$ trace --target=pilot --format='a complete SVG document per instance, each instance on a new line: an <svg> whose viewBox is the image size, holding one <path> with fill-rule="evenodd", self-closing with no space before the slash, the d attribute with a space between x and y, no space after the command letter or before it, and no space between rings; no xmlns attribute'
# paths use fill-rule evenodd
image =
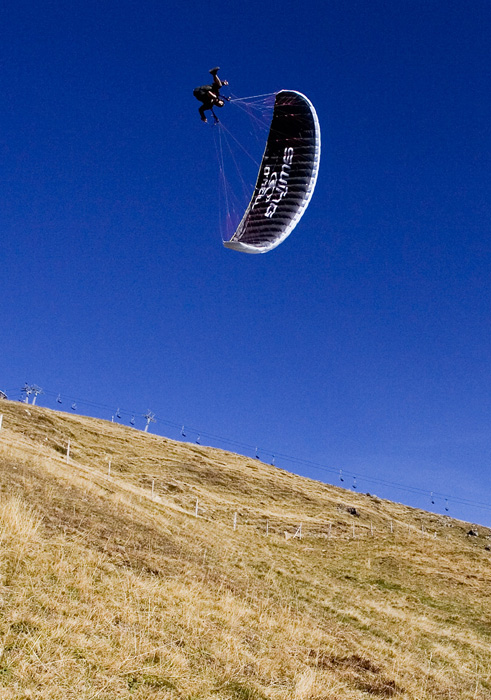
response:
<svg viewBox="0 0 491 700"><path fill-rule="evenodd" d="M218 76L219 67L215 67L209 71L213 78L213 84L200 86L194 89L193 94L202 104L199 109L202 122L208 122L204 112L207 110L211 111L215 121L217 124L219 121L213 109L214 106L223 107L225 101L230 101L229 97L220 96L220 89L228 84L227 80L221 80Z"/></svg>

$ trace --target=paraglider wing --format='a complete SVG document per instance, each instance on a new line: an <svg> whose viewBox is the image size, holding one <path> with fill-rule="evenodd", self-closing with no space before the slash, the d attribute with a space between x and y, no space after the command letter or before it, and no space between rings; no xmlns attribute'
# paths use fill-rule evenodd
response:
<svg viewBox="0 0 491 700"><path fill-rule="evenodd" d="M284 241L298 223L311 199L317 179L320 156L320 129L318 119L312 103L300 92L283 90L276 94L271 125L263 158L252 198L239 225L229 241L224 241L225 247L248 253L263 253L271 250Z"/></svg>

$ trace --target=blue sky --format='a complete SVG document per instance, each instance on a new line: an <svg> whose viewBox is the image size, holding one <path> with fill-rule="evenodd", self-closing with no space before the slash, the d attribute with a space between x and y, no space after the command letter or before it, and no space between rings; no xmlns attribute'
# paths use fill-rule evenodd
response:
<svg viewBox="0 0 491 700"><path fill-rule="evenodd" d="M453 516L491 525L490 335L491 113L491 5L487 2L412 1L250 2L181 3L120 1L22 2L0 10L2 39L0 51L0 225L2 272L0 279L0 387L16 399L24 382L40 384L46 392L37 402L54 408L60 391L67 411L74 396L80 412L107 417L120 406L125 420L150 408L160 418L151 430L174 438L185 423L190 440L197 434L221 436L208 444L258 446L264 458L306 475L338 483L335 471L343 468L349 486L355 473L358 489L430 509L430 491L438 492L434 509L443 513L445 494ZM322 157L316 192L302 221L281 247L263 256L250 256L223 249L218 226L218 175L212 128L200 122L193 87L209 80L208 69L219 64L234 94L244 96L291 88L305 93L316 106L322 130ZM234 106L227 104L219 114L225 126Z"/></svg>

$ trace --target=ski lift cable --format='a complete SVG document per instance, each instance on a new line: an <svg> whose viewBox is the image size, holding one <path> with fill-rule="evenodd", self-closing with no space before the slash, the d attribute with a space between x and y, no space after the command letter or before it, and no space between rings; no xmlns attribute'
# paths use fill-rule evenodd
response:
<svg viewBox="0 0 491 700"><path fill-rule="evenodd" d="M428 489L414 486L405 485L395 481L368 476L362 474L345 471L344 473L347 477L358 478L364 483L385 486L416 495L428 496ZM281 460L294 465L311 468L329 474L339 474L339 467L330 467L320 463L260 448L261 453L270 457L274 454L276 460ZM491 504L441 492L433 491L433 496L449 503L470 506L491 511ZM188 426L187 431L198 433L203 438L242 448L249 451L255 450L256 446L249 443L241 442L207 432ZM113 407L103 404L65 395L67 401L106 410L111 413ZM182 425L156 416L156 420L161 424L180 431ZM59 392L44 391L46 396L56 397ZM132 416L139 412L133 411L121 410L121 413Z"/></svg>
<svg viewBox="0 0 491 700"><path fill-rule="evenodd" d="M292 456L260 449L266 455L274 456L295 465L312 468L332 475L340 470L333 468L309 460L301 459ZM421 488L404 485L393 481L362 475L357 475L365 482L395 488L399 490L417 495L427 494L429 490ZM434 496L450 502L473 506L484 509L491 510L491 504L460 497L456 497L440 492L432 492ZM236 441L213 434L200 431L200 436L213 440L240 447L249 450L256 449L250 444ZM74 400L75 406L77 401L82 404L110 410L110 406L68 396L68 400ZM171 428L179 428L177 423L158 418L159 422ZM134 412L124 411L123 412L134 417ZM57 394L47 391L46 395L56 396ZM192 428L187 428L190 430L198 431Z"/></svg>
<svg viewBox="0 0 491 700"><path fill-rule="evenodd" d="M423 495L428 493L427 489L405 485L396 482L357 474L364 482L377 484L393 488L417 495ZM280 458L292 464L303 466L307 466L320 471L331 474L338 472L337 468L330 468L315 462L294 457L284 454L275 452L276 457ZM438 492L433 492L435 496L457 503L479 507L479 508L491 510L491 504L480 502L470 499L465 499L461 497L454 497L444 493ZM206 438L222 442L249 450L255 449L255 446L248 443L244 443L201 431L200 435ZM178 424L158 418L159 422L173 428L179 428ZM80 400L78 401L87 405L93 405L102 408L111 408L102 404ZM266 455L272 455L273 453L266 450L260 450ZM186 429L196 432L199 432L191 426Z"/></svg>

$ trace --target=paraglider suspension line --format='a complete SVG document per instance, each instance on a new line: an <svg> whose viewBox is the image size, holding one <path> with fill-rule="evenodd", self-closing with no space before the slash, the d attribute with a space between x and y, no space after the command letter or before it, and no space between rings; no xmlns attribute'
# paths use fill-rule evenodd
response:
<svg viewBox="0 0 491 700"><path fill-rule="evenodd" d="M240 102L248 100L254 100L259 98L275 96L277 93L275 92L271 92L273 93L268 93L257 95L239 98L240 97L231 97L230 101L231 103L236 102Z"/></svg>

